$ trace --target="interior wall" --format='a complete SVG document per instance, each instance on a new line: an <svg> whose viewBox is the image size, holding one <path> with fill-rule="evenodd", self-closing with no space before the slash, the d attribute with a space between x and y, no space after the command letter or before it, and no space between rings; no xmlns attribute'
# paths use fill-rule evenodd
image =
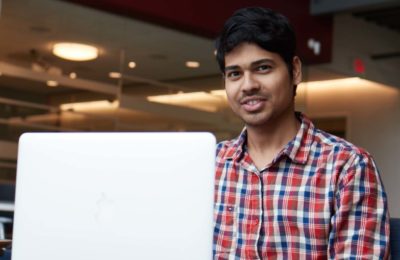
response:
<svg viewBox="0 0 400 260"><path fill-rule="evenodd" d="M400 180L400 89L377 84L368 81L359 80L358 84L340 85L332 84L318 86L318 84L304 84L299 86L297 98L298 107L311 117L347 116L347 139L351 142L365 149L370 152L376 161L389 199L389 208L392 217L400 217L400 190L398 187Z"/></svg>
<svg viewBox="0 0 400 260"><path fill-rule="evenodd" d="M361 18L356 18L350 14L345 13L335 15L334 22L333 53L333 58L331 63L320 66L341 74L352 76L359 76L372 81L378 82L399 88L400 86L400 79L399 75L400 59L397 57L391 57L377 60L372 58L375 55L381 54L398 53L400 44L400 33L394 30L380 26L371 22L368 22ZM353 68L355 59L359 59L363 61L365 71L359 75Z"/></svg>

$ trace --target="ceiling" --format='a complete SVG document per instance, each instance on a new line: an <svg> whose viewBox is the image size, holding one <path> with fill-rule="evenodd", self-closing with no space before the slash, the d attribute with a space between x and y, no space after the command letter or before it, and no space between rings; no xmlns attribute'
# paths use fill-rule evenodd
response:
<svg viewBox="0 0 400 260"><path fill-rule="evenodd" d="M311 14L318 15L337 13L351 13L353 17L361 19L371 24L376 25L382 29L388 30L394 32L399 36L400 30L400 1L396 0L366 0L362 1L356 0L311 0ZM390 48L379 53L374 53L369 55L371 59L377 62L381 62L384 60L394 60L394 58L398 59L400 56L400 50L397 45L396 49ZM392 41L380 35L378 36L371 35L371 37L378 37L388 41ZM372 46L372 44L368 41L362 44ZM347 26L354 27L351 23ZM387 64L388 67L392 65ZM398 64L391 64L396 66Z"/></svg>
<svg viewBox="0 0 400 260"><path fill-rule="evenodd" d="M133 75L158 80L167 80L210 75L214 75L218 73L213 54L213 41L135 20L56 0L5 0L3 4L1 16L0 31L2 38L7 40L0 43L0 56L1 60L25 67L29 67L35 62L46 67L56 67L61 69L65 76L72 72L76 72L78 77L115 84L117 82L108 77L108 72L121 70L129 75ZM72 62L63 60L52 55L50 51L53 44L59 41L71 41L92 44L100 49L100 57L94 61L82 62ZM198 60L203 65L198 69L189 69L184 66L186 60ZM128 70L127 63L132 59L138 64L134 70Z"/></svg>
<svg viewBox="0 0 400 260"><path fill-rule="evenodd" d="M363 11L358 11L353 14L357 17L361 17L370 22L376 23L376 24L396 31L400 34L400 3L398 3L398 6L394 6L375 9L371 10Z"/></svg>
<svg viewBox="0 0 400 260"><path fill-rule="evenodd" d="M400 3L398 1L397 6L383 7L377 8L370 10L357 11L353 13L354 16L375 24L382 27L395 31L400 34ZM379 60L396 58L400 58L400 47L398 50L377 54L372 55L371 58L375 60Z"/></svg>

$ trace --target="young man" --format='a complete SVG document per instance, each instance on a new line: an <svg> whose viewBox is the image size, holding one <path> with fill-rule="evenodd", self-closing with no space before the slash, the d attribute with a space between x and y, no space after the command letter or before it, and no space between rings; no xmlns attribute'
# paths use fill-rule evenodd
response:
<svg viewBox="0 0 400 260"><path fill-rule="evenodd" d="M224 77L226 92L231 109L245 122L245 128L237 139L220 143L217 148L214 243L214 259L383 259L388 257L389 221L386 195L375 164L367 152L344 140L316 129L307 117L294 111L295 86L301 82L301 61L295 54L295 36L291 26L285 17L270 10L256 7L241 9L228 19L216 44L218 62Z"/></svg>

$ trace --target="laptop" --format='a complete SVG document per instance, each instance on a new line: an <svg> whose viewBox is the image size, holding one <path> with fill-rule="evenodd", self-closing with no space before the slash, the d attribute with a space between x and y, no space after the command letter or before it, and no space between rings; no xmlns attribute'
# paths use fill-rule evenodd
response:
<svg viewBox="0 0 400 260"><path fill-rule="evenodd" d="M82 259L86 260L139 259L203 260L212 258L213 194L214 187L215 137L209 133L30 133L22 135L19 142L15 209L12 252L12 260L40 259L45 260L61 260Z"/></svg>

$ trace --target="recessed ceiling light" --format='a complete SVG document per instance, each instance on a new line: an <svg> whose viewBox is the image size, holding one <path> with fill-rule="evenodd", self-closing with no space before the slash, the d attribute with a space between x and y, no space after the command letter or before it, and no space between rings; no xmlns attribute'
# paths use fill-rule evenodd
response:
<svg viewBox="0 0 400 260"><path fill-rule="evenodd" d="M132 61L128 63L128 67L133 69L134 68L136 67L136 63Z"/></svg>
<svg viewBox="0 0 400 260"><path fill-rule="evenodd" d="M196 61L187 61L186 63L186 67L191 68L196 68L200 67L200 63Z"/></svg>
<svg viewBox="0 0 400 260"><path fill-rule="evenodd" d="M121 73L117 72L110 72L109 75L110 78L115 78L116 79L121 78L122 74L121 76Z"/></svg>
<svg viewBox="0 0 400 260"><path fill-rule="evenodd" d="M86 61L96 59L98 56L98 50L96 47L89 45L77 43L65 42L60 42L62 43L58 43L54 44L53 49L53 54L61 58L74 61Z"/></svg>
<svg viewBox="0 0 400 260"><path fill-rule="evenodd" d="M47 86L52 87L57 87L58 86L58 82L53 80L49 80L45 83L47 83Z"/></svg>
<svg viewBox="0 0 400 260"><path fill-rule="evenodd" d="M115 100L116 101L103 100L99 100L97 101L90 101L86 102L70 103L62 104L60 105L60 109L64 111L71 111L88 110L95 109L93 110L100 109L114 109L119 107L119 102Z"/></svg>
<svg viewBox="0 0 400 260"><path fill-rule="evenodd" d="M77 78L77 74L75 72L71 72L69 75L70 78L72 79L76 79Z"/></svg>

